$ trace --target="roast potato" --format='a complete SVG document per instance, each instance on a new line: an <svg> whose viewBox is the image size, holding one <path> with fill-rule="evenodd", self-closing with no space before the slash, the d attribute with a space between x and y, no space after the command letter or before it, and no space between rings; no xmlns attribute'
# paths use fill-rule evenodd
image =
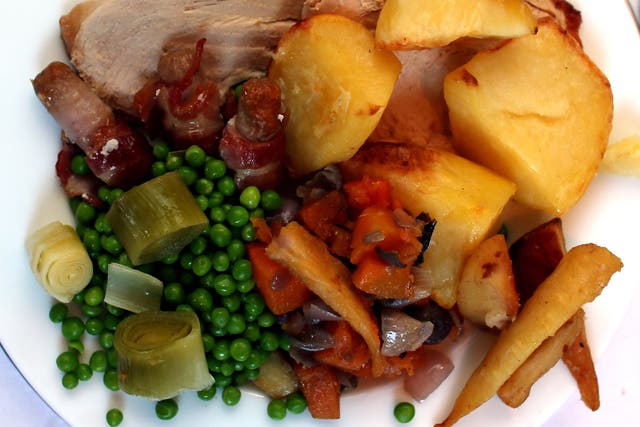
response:
<svg viewBox="0 0 640 427"><path fill-rule="evenodd" d="M479 38L490 37L511 38L533 33L536 27L537 22L530 10L521 0L387 0L379 15L375 35L378 46L396 50L406 50L444 46L462 37L475 37Z"/></svg>
<svg viewBox="0 0 640 427"><path fill-rule="evenodd" d="M586 55L576 41L568 35L553 20L542 20L536 34L513 39L495 49L479 53L466 64L447 75L444 85L445 100L448 106L454 145L461 154L490 168L515 182L518 187L515 198L527 206L559 216L568 210L581 197L598 168L605 150L611 128L613 109L612 92L607 78Z"/></svg>
<svg viewBox="0 0 640 427"><path fill-rule="evenodd" d="M519 307L519 299L516 289L512 265L504 235L496 234L479 244L467 259L462 270L461 276L457 291L457 304L461 314L466 318L477 324L491 328L502 329L515 318Z"/></svg>
<svg viewBox="0 0 640 427"><path fill-rule="evenodd" d="M286 147L289 164L294 175L302 175L351 157L365 141L376 126L387 104L401 69L400 63L393 53L375 47L373 35L363 25L339 15L317 15L295 25L283 36L278 45L269 70L269 75L280 86L287 117L286 130Z"/></svg>

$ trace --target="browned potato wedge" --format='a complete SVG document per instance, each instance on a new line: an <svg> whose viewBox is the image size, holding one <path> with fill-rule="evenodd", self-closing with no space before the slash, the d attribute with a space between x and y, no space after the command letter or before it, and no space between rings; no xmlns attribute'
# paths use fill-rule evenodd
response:
<svg viewBox="0 0 640 427"><path fill-rule="evenodd" d="M640 135L634 135L623 139L608 146L606 150L602 164L602 169L607 172L624 175L640 177Z"/></svg>
<svg viewBox="0 0 640 427"><path fill-rule="evenodd" d="M576 381L583 401L587 407L593 411L597 410L600 405L598 381L593 361L587 339L583 319L581 330L576 338L565 350L562 359Z"/></svg>
<svg viewBox="0 0 640 427"><path fill-rule="evenodd" d="M479 244L466 261L463 268L457 291L457 304L461 314L472 322L492 328L502 329L515 318L519 307L519 299L516 291L512 265L504 235L497 234Z"/></svg>
<svg viewBox="0 0 640 427"><path fill-rule="evenodd" d="M584 330L584 311L580 308L577 313L559 329L556 333L545 340L533 353L509 378L499 389L498 395L505 404L515 408L522 404L527 398L534 383L556 364L563 356L564 349L572 344L576 339L580 332Z"/></svg>
<svg viewBox="0 0 640 427"><path fill-rule="evenodd" d="M386 106L401 68L400 63L392 53L375 47L373 35L363 25L339 15L318 15L294 25L281 39L274 55L268 74L279 84L288 120L286 127L287 154L293 173L302 175L336 162L346 160L354 154L375 128Z"/></svg>
<svg viewBox="0 0 640 427"><path fill-rule="evenodd" d="M297 390L299 386L299 381L292 367L278 351L272 353L269 359L260 366L258 377L252 382L269 396L274 399L279 399L289 395Z"/></svg>
<svg viewBox="0 0 640 427"><path fill-rule="evenodd" d="M463 155L484 165L515 182L518 187L515 198L527 206L559 216L576 203L582 195L599 166L607 144L612 122L613 104L611 88L607 78L586 55L576 41L562 30L555 21L548 19L541 22L535 35L512 39L496 49L479 53L465 65L448 74L445 79L444 90L456 149Z"/></svg>
<svg viewBox="0 0 640 427"><path fill-rule="evenodd" d="M467 382L457 398L449 415L439 426L450 426L491 398L524 361L540 346L544 340L551 336L581 308L581 306L597 297L608 283L611 276L622 268L621 260L605 248L592 244L585 244L573 248L565 255L554 271L536 290L513 323L502 332L483 360Z"/></svg>
<svg viewBox="0 0 640 427"><path fill-rule="evenodd" d="M561 218L555 218L526 233L513 243L509 249L509 254L512 261L516 287L522 304L528 299L535 290L554 270L566 252L565 242Z"/></svg>
<svg viewBox="0 0 640 427"><path fill-rule="evenodd" d="M521 0L387 0L380 13L376 29L376 44L393 50L430 48L446 45L462 37L490 37L511 38L533 33L536 27L537 22L530 10Z"/></svg>
<svg viewBox="0 0 640 427"><path fill-rule="evenodd" d="M496 220L515 191L514 184L484 168L452 153L422 146L388 143L373 143L365 145L351 160L341 163L340 168L346 180L357 179L364 175L385 178L390 182L395 197L414 214L427 213L437 221L430 245L425 254L424 262L416 268L416 275L432 283L432 297L441 307L452 308L456 301L456 290L464 261L471 251L496 228Z"/></svg>

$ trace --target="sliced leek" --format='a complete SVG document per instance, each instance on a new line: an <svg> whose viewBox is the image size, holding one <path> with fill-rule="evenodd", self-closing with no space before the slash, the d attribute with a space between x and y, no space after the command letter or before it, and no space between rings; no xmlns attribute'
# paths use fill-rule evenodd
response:
<svg viewBox="0 0 640 427"><path fill-rule="evenodd" d="M116 329L114 343L118 360L118 377L120 388L127 393L157 400L161 400L173 397L185 390L201 390L209 387L215 382L209 372L204 350L198 317L195 313L186 311L166 312L156 311L130 315L121 322Z"/></svg>
<svg viewBox="0 0 640 427"><path fill-rule="evenodd" d="M116 236L123 245L131 261L136 265L157 261L176 254L202 232L208 224L208 220L177 172L171 172L155 178L131 189L113 203L106 217Z"/></svg>
<svg viewBox="0 0 640 427"><path fill-rule="evenodd" d="M110 263L108 266L107 283L104 300L109 304L135 313L139 313L145 311L156 311L160 310L163 285L161 281L153 276L118 263Z"/></svg>
<svg viewBox="0 0 640 427"><path fill-rule="evenodd" d="M48 293L59 301L67 303L79 292L87 286L93 274L93 264L87 251L73 228L58 221L54 221L37 230L26 239L26 248L30 258L30 266L37 280Z"/></svg>

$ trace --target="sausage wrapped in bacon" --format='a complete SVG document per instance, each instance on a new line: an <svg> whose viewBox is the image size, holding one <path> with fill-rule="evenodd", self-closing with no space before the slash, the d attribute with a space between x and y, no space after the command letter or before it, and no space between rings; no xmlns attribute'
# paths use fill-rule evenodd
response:
<svg viewBox="0 0 640 427"><path fill-rule="evenodd" d="M243 188L249 185L255 185L262 189L273 188L279 183L283 175L282 164L285 153L285 141L282 120L280 90L278 86L274 81L267 78L250 79L243 84L238 104L238 112L225 126L220 144L220 155L231 169L235 170L235 180L239 188Z"/></svg>
<svg viewBox="0 0 640 427"><path fill-rule="evenodd" d="M96 177L109 185L119 187L129 187L140 181L148 174L152 160L152 150L146 139L126 124L116 118L112 111L70 67L60 62L52 62L33 81L33 87L39 99L62 128L69 141L77 145L86 155L87 164ZM66 180L59 175L64 186Z"/></svg>

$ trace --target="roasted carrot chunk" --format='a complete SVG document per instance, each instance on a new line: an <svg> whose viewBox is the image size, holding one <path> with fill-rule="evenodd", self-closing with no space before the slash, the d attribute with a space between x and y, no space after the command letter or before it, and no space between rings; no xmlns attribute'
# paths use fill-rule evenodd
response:
<svg viewBox="0 0 640 427"><path fill-rule="evenodd" d="M247 244L247 250L249 258L252 263L254 276L258 290L264 298L266 304L273 313L277 315L283 314L300 307L313 297L313 293L301 281L288 271L286 267L271 259L266 255L265 251L266 245L257 243Z"/></svg>
<svg viewBox="0 0 640 427"><path fill-rule="evenodd" d="M414 294L413 289L414 278L412 274L410 266L401 267L388 264L375 253L370 253L361 260L352 276L353 283L356 287L364 292L383 298L411 298Z"/></svg>
<svg viewBox="0 0 640 427"><path fill-rule="evenodd" d="M354 371L364 368L370 360L370 354L365 342L359 334L355 332L348 322L344 321L339 321L328 324L327 328L332 335L334 340L334 347L319 351L315 353L315 359L322 363L332 366L345 371Z"/></svg>
<svg viewBox="0 0 640 427"><path fill-rule="evenodd" d="M328 365L319 365L311 367L306 367L296 364L294 370L300 381L301 386L301 390L306 400L310 414L315 418L324 419L338 419L340 416L340 386L336 371Z"/></svg>
<svg viewBox="0 0 640 427"><path fill-rule="evenodd" d="M384 179L374 178L365 175L362 179L344 184L344 189L348 197L349 205L358 210L362 210L367 207L374 206L382 208L390 208L392 199L391 196L391 187L388 181Z"/></svg>

